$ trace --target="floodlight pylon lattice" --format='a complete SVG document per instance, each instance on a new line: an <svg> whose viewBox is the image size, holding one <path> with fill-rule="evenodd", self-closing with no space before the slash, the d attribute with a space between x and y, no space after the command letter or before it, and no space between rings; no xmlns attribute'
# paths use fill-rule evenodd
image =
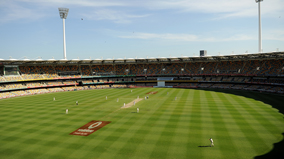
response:
<svg viewBox="0 0 284 159"><path fill-rule="evenodd" d="M261 37L262 39L261 34L261 9L260 2L264 1L262 0L255 0L256 2L257 4L258 2L258 11L259 25L259 51L261 54L262 50L262 42Z"/></svg>
<svg viewBox="0 0 284 159"><path fill-rule="evenodd" d="M67 17L69 10L68 8L58 8L61 20L62 18L63 20L63 54L64 52L63 58L66 59L67 59L66 54L66 47L65 32L65 20Z"/></svg>

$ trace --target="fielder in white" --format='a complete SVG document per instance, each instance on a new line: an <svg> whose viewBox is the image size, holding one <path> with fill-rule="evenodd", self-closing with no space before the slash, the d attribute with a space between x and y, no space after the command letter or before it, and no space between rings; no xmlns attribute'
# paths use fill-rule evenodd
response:
<svg viewBox="0 0 284 159"><path fill-rule="evenodd" d="M55 97L54 96L53 101L55 101Z"/></svg>
<svg viewBox="0 0 284 159"><path fill-rule="evenodd" d="M124 102L124 106L125 108L125 104Z"/></svg>
<svg viewBox="0 0 284 159"><path fill-rule="evenodd" d="M68 114L68 109L66 109L66 114Z"/></svg>
<svg viewBox="0 0 284 159"><path fill-rule="evenodd" d="M211 147L214 146L213 139L211 137L209 140L211 143L210 147L211 145Z"/></svg>
<svg viewBox="0 0 284 159"><path fill-rule="evenodd" d="M106 95L106 99L107 101L107 97Z"/></svg>
<svg viewBox="0 0 284 159"><path fill-rule="evenodd" d="M137 108L137 113L139 113L139 108Z"/></svg>

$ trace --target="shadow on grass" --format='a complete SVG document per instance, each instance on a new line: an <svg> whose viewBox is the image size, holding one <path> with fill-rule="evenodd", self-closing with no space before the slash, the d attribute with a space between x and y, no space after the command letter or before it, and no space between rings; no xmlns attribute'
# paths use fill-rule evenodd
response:
<svg viewBox="0 0 284 159"><path fill-rule="evenodd" d="M219 92L237 95L239 96L243 96L245 97L254 99L262 102L272 106L273 108L277 109L280 113L284 114L284 96L282 95L273 94L267 93L262 93L251 91L238 90L220 89L198 89L201 90L205 90ZM283 154L284 146L284 133L282 133L283 137L282 141L273 144L274 146L272 150L264 155L256 156L255 159L265 159L269 158L278 159L284 159L284 152Z"/></svg>
<svg viewBox="0 0 284 159"><path fill-rule="evenodd" d="M197 146L200 147L212 147L210 146Z"/></svg>
<svg viewBox="0 0 284 159"><path fill-rule="evenodd" d="M254 157L256 158L254 159L268 159L266 158L275 159L283 159L284 157L284 152L283 154L284 146L284 139L283 140L277 143L273 144L274 148L269 152L266 154ZM283 137L284 137L284 133L282 133Z"/></svg>

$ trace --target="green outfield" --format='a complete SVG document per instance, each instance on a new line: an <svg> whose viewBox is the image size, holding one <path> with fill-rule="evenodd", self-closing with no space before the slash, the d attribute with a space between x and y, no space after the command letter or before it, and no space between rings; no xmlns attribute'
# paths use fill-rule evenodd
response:
<svg viewBox="0 0 284 159"><path fill-rule="evenodd" d="M112 89L63 92L12 98L0 100L0 158L6 159L27 158L66 158L70 159L81 158L96 158L107 159L111 158L122 159L129 158L142 159L147 158L176 159L189 158L195 159L202 158L206 159L215 158L231 159L236 158L242 159L251 158L268 153L273 149L273 144L283 140L284 124L283 114L269 104L256 99L262 99L280 105L284 103L283 96L238 91L237 93L231 92L227 93L210 90L162 88L140 88L136 89ZM74 131L93 120L106 121L112 122L88 136L69 135ZM124 103L130 103L138 97L143 99L134 106L125 109L121 109ZM210 147L209 137L214 139L215 147ZM155 91L159 93L147 95L147 93ZM149 96L149 100L144 100L145 96ZM140 110L138 114L136 111L138 106ZM75 105L77 100L80 105ZM65 113L68 107L69 113ZM56 100L52 101L54 96Z"/></svg>

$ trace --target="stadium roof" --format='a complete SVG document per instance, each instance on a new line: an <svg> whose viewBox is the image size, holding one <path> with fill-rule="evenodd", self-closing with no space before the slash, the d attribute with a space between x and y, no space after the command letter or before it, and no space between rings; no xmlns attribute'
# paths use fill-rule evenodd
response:
<svg viewBox="0 0 284 159"><path fill-rule="evenodd" d="M254 60L277 59L283 59L284 57L284 51L280 52L257 53L253 54L247 53L236 55L227 55L195 57L163 57L153 58L155 57L147 58L129 58L121 59L123 58L115 59L105 59L107 60L99 59L86 59L82 60L78 59L62 59L58 60L52 59L45 60L41 59L33 59L35 60L29 59L30 60L24 59L19 60L15 59L7 59L9 60L0 59L0 65L42 65L53 64L57 65L72 64L87 64L85 65L91 64L95 65L96 64L136 64L159 63L168 63L191 62L205 62L228 61L237 61Z"/></svg>

